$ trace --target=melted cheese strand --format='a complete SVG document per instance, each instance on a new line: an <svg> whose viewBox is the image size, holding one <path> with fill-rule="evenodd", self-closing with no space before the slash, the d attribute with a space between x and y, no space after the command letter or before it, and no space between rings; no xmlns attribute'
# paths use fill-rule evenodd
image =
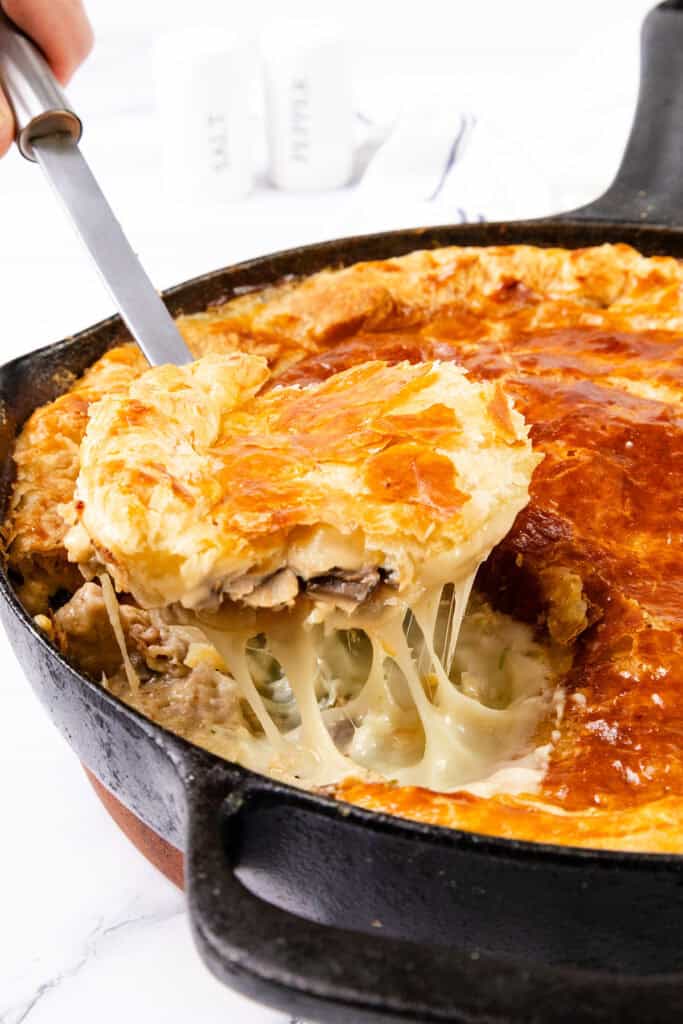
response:
<svg viewBox="0 0 683 1024"><path fill-rule="evenodd" d="M420 666L424 660L427 664L420 675L426 675L428 671L436 677L436 688L433 697L433 703L444 710L456 713L461 710L468 699L455 686L452 682L435 650L436 644L437 619L443 591L435 605L434 597L428 593L413 609L414 618L422 633L424 646L420 659ZM452 663L454 653L461 630L467 604L476 573L455 584L449 604L446 633L450 632L450 640L453 650L446 664Z"/></svg>
<svg viewBox="0 0 683 1024"><path fill-rule="evenodd" d="M328 726L336 724L341 720L350 720L354 722L361 719L373 708L384 705L389 708L396 707L396 702L387 681L384 669L385 653L378 639L370 634L369 638L372 646L372 658L370 668L366 680L357 696L343 706L326 709L323 713L323 718Z"/></svg>
<svg viewBox="0 0 683 1024"><path fill-rule="evenodd" d="M312 631L301 630L299 642L294 644L276 637L269 638L269 649L280 664L294 694L301 718L301 725L297 732L298 745L310 754L318 767L314 771L314 776L321 774L320 784L324 784L322 780L331 772L342 774L337 777L343 777L356 771L355 764L339 752L327 730L315 691L315 681L317 674L317 658Z"/></svg>
<svg viewBox="0 0 683 1024"><path fill-rule="evenodd" d="M428 699L413 656L402 630L395 622L382 631L383 640L406 680L423 728L425 739L424 754L419 762L396 772L396 776L403 785L418 785L434 789L449 788L449 779L455 771L459 776L459 781L476 771L473 755L461 740L460 731L450 715L440 710Z"/></svg>
<svg viewBox="0 0 683 1024"><path fill-rule="evenodd" d="M125 637L120 617L120 609L112 582L108 574L104 573L99 576L104 604L118 646L120 650L127 679L132 692L138 695L140 688L140 680L131 662L126 645Z"/></svg>
<svg viewBox="0 0 683 1024"><path fill-rule="evenodd" d="M230 633L207 626L203 621L202 628L207 637L219 652L238 685L245 700L246 700L262 728L267 739L276 750L283 750L283 739L271 717L254 683L247 663L246 648L250 638L248 634L238 634Z"/></svg>
<svg viewBox="0 0 683 1024"><path fill-rule="evenodd" d="M460 582L454 585L452 598L449 608L448 622L443 649L445 658L445 671L448 675L453 662L455 650L460 633L462 623L476 575L476 571ZM436 616L431 628L426 635L433 636Z"/></svg>

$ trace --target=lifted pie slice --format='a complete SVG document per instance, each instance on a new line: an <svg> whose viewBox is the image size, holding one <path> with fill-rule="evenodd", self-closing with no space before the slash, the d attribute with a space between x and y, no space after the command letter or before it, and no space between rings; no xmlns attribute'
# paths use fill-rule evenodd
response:
<svg viewBox="0 0 683 1024"><path fill-rule="evenodd" d="M103 398L94 408L82 447L75 501L77 523L66 542L72 560L109 570L119 591L130 592L142 606L216 607L225 599L252 607L283 607L305 594L314 604L332 604L348 610L383 593L414 600L425 588L469 577L509 528L528 498L528 483L540 456L533 453L524 422L496 383L472 383L457 365L368 362L308 386L268 386L266 361L254 355L207 356L188 366L153 368L134 381L126 394Z"/></svg>

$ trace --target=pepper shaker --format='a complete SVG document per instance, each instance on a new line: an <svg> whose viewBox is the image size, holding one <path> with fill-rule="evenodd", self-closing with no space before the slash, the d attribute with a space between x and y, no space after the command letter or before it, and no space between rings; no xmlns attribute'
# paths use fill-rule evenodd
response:
<svg viewBox="0 0 683 1024"><path fill-rule="evenodd" d="M263 63L268 131L270 180L278 188L292 190L321 190L340 188L349 182L353 167L353 114L346 44L334 22L327 20L309 20L277 18L266 27L260 40Z"/></svg>

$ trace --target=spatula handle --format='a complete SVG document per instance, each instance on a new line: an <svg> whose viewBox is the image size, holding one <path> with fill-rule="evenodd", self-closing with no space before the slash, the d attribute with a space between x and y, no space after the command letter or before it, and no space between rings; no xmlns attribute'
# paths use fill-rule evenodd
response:
<svg viewBox="0 0 683 1024"><path fill-rule="evenodd" d="M15 25L0 9L0 83L11 105L15 119L17 144L23 156L35 162L32 144L33 139L60 132L68 133L78 142L82 133L82 123L70 106L41 52Z"/></svg>

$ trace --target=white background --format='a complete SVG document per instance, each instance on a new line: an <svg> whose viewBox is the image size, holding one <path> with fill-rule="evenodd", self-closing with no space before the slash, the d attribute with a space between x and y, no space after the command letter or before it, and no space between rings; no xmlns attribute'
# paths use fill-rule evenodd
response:
<svg viewBox="0 0 683 1024"><path fill-rule="evenodd" d="M3 817L0 863L0 1020L2 1024L137 1020L160 1022L274 1021L279 1018L223 991L200 965L191 944L180 895L125 842L99 806L75 760L32 697L4 637L0 641L0 801ZM560 211L594 198L610 183L627 134L637 85L639 23L651 5L644 0L574 0L570 4L537 0L423 0L418 4L363 0L346 0L340 16L352 45L355 108L378 124L387 124L415 102L438 113L473 111L484 128L473 136L483 173L481 207L502 217ZM149 58L153 38L168 27L223 23L251 37L280 6L273 0L252 0L247 4L210 0L91 0L89 7L98 37L97 49L69 92L86 125L85 151L150 274L159 287L230 262L289 245L362 230L367 224L398 227L451 217L450 206L427 210L406 187L379 211L349 190L322 196L297 197L258 188L247 201L206 209L198 202L180 205L165 199L159 163L160 143ZM112 305L36 169L13 154L0 164L0 340L2 361L80 329L110 312ZM288 12L320 14L320 3L289 0ZM256 76L248 100L257 126L262 105Z"/></svg>

